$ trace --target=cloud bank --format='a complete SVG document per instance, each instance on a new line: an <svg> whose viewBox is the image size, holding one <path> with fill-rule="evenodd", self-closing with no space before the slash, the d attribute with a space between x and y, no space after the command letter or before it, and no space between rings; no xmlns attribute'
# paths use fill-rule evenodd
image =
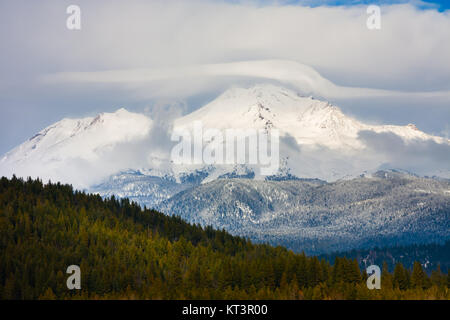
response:
<svg viewBox="0 0 450 320"><path fill-rule="evenodd" d="M358 138L367 146L368 152L372 153L375 158L383 159L384 163L382 167L389 168L399 168L410 171L417 174L426 175L433 171L440 176L449 177L450 173L450 144L438 143L432 140L414 140L406 142L398 136L392 133L377 133L369 131L361 131Z"/></svg>
<svg viewBox="0 0 450 320"><path fill-rule="evenodd" d="M213 96L231 86L263 79L280 82L323 97L330 97L342 108L347 106L338 99L358 99L350 103L361 119L375 117L384 123L419 123L419 128L435 133L443 131L450 117L448 94L450 87L450 13L419 9L411 4L381 4L381 30L368 30L366 26L366 5L351 5L343 7L321 6L310 7L283 2L213 1L202 0L182 1L131 1L77 0L82 12L82 30L73 32L66 28L66 8L73 2L44 0L37 2L18 0L0 2L0 18L5 28L1 28L0 91L0 153L5 152L46 126L66 116L78 117L103 111L111 111L123 106L138 111L161 101L171 104L201 95ZM393 114L379 111L357 111L371 104L372 97L377 97L377 107L390 108L393 94L396 99L394 105L403 111L393 118ZM48 74L63 81L44 82L40 80ZM410 113L411 105L419 103L424 110ZM133 77L145 77L144 81L136 81ZM427 117L430 108L435 116ZM197 107L203 104L195 101Z"/></svg>
<svg viewBox="0 0 450 320"><path fill-rule="evenodd" d="M386 97L406 96L410 98L419 97L444 97L450 100L450 91L411 92L401 91L339 86L321 76L317 71L310 67L296 62L281 60L262 60L258 61L247 61L171 68L147 69L136 69L114 70L94 72L69 72L46 75L41 80L46 83L104 83L120 84L129 87L151 87L164 82L170 88L170 82L186 82L185 89L191 85L193 81L199 81L204 85L199 88L200 92L206 90L215 82L220 81L227 77L273 80L293 87L298 91L308 95L313 95L317 97L334 98ZM193 91L200 86L193 86L189 94L199 93ZM149 98L157 94L153 88L150 92ZM166 91L165 94L175 94L175 92ZM174 89L179 91L178 86Z"/></svg>

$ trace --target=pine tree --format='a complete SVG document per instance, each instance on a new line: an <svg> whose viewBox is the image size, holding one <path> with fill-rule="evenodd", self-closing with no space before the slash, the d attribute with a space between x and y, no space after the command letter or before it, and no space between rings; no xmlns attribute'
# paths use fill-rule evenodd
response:
<svg viewBox="0 0 450 320"><path fill-rule="evenodd" d="M444 286L445 282L445 279L442 274L441 269L439 264L438 263L437 269L432 271L431 278L431 282L432 284L437 286L440 287Z"/></svg>
<svg viewBox="0 0 450 320"><path fill-rule="evenodd" d="M384 289L391 290L393 286L393 282L392 275L389 271L388 265L386 261L384 261L383 264L382 268L381 283L381 287Z"/></svg>
<svg viewBox="0 0 450 320"><path fill-rule="evenodd" d="M320 263L317 257L314 257L309 261L308 266L308 274L307 272L308 279L308 286L313 287L314 287L320 283L322 276L322 272Z"/></svg>
<svg viewBox="0 0 450 320"><path fill-rule="evenodd" d="M344 281L344 272L345 274L344 266L344 262L343 258L337 257L336 256L332 271L331 276L331 282L333 285L337 285Z"/></svg>
<svg viewBox="0 0 450 320"><path fill-rule="evenodd" d="M408 282L407 271L400 262L395 266L393 278L393 282L394 286L398 287L399 289L404 290L408 288L409 284Z"/></svg>
<svg viewBox="0 0 450 320"><path fill-rule="evenodd" d="M419 262L415 261L413 266L413 270L411 276L411 285L413 288L417 288L424 289L426 286L426 279L427 277L425 273L422 268L421 264Z"/></svg>
<svg viewBox="0 0 450 320"><path fill-rule="evenodd" d="M358 263L356 259L355 259L351 261L348 261L347 265L347 269L346 271L347 275L346 277L348 282L351 283L355 284L360 282L361 280L361 274Z"/></svg>

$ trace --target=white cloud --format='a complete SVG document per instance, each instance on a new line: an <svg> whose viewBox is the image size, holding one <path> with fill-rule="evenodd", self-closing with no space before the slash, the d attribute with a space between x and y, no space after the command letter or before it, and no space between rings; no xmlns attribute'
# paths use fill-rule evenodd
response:
<svg viewBox="0 0 450 320"><path fill-rule="evenodd" d="M121 84L127 87L144 87L148 92L149 98L163 94L155 89L155 85L165 83L165 94L175 95L180 92L180 87L172 86L174 82L183 83L184 94L193 94L197 91L207 91L219 81L227 77L240 78L238 77L274 80L295 87L299 92L316 96L328 98L382 97L405 96L410 98L419 97L442 97L450 99L450 91L412 92L353 87L339 86L326 79L311 67L296 62L281 60L261 60L257 61L248 61L169 68L112 70L93 72L69 72L46 75L42 78L45 83L106 83ZM172 87L173 92L169 91Z"/></svg>
<svg viewBox="0 0 450 320"><path fill-rule="evenodd" d="M392 133L377 133L369 131L360 131L359 138L367 147L367 152L375 158L383 159L385 168L402 168L421 175L434 175L448 177L450 173L450 145L447 143L438 143L433 140L413 140L406 142L400 137Z"/></svg>
<svg viewBox="0 0 450 320"><path fill-rule="evenodd" d="M262 6L212 1L140 1L78 1L82 11L83 27L82 31L68 31L63 22L66 17L64 2L57 5L52 1L36 3L34 8L25 11L19 6L4 11L2 19L9 27L1 31L6 53L18 53L15 61L9 59L1 64L33 64L38 73L73 71L94 71L114 69L183 67L197 65L208 65L238 61L276 59L294 61L311 66L334 82L355 87L373 87L382 89L425 90L450 90L450 19L449 12L440 13L434 10L419 10L408 4L382 6L382 29L377 31L366 29L366 6L338 7L310 7L272 5Z"/></svg>
<svg viewBox="0 0 450 320"><path fill-rule="evenodd" d="M111 110L116 106L139 101L148 105L147 99L155 97L167 101L178 101L207 89L217 93L232 85L258 78L274 79L325 97L387 96L379 105L389 105L391 95L402 98L401 104L406 108L419 97L428 97L424 104L427 108L441 108L440 115L425 125L431 131L440 132L446 124L441 123L448 117L448 93L450 84L450 11L440 13L435 10L420 10L409 4L381 6L381 30L368 30L366 26L366 5L343 7L304 7L297 5L263 5L250 2L236 3L209 0L171 1L156 0L148 1L94 1L82 0L76 1L82 11L82 31L71 31L66 28L66 7L73 3L69 0L32 2L18 0L0 3L0 19L5 27L0 29L2 46L0 64L0 87L1 105L0 134L13 142L0 141L0 150L18 143L51 122L68 115L84 116L87 112ZM79 76L102 82L56 85L35 81L49 74L65 75L72 79ZM150 70L153 80L123 84L126 78ZM102 78L109 75L116 79L117 83L105 83ZM311 82L299 75L304 71L316 81ZM305 65L317 70L324 79L319 77ZM393 121L380 113L383 122ZM359 106L367 105L367 100L358 102ZM405 112L400 116L405 118L409 115ZM405 96L404 92L416 92ZM110 75L104 70L113 70Z"/></svg>

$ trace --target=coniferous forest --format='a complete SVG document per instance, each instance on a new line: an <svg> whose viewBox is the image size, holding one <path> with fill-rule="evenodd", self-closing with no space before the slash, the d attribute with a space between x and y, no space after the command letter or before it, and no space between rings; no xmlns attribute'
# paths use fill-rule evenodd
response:
<svg viewBox="0 0 450 320"><path fill-rule="evenodd" d="M332 264L325 260L294 253L284 248L252 243L245 239L232 236L226 232L189 224L177 217L170 217L155 211L141 208L127 200L107 199L73 190L72 186L50 183L44 184L39 180L24 180L13 177L0 179L0 299L7 299L446 299L450 298L450 277L437 268L428 275L417 261L410 270L398 263L390 274L386 265L382 268L381 290L369 290L366 285L367 274L359 268L357 261L337 256ZM66 268L71 265L79 265L81 272L81 290L68 290Z"/></svg>
<svg viewBox="0 0 450 320"><path fill-rule="evenodd" d="M361 268L365 268L371 264L382 265L385 261L389 267L389 271L393 272L395 266L398 262L402 263L404 267L413 268L415 262L420 262L425 272L431 275L433 271L439 268L446 274L450 268L450 241L447 241L442 244L438 243L418 244L414 244L408 245L366 249L361 249L342 252L336 252L320 255L319 258L324 258L329 261L334 261L337 256L345 256L352 259L357 259Z"/></svg>

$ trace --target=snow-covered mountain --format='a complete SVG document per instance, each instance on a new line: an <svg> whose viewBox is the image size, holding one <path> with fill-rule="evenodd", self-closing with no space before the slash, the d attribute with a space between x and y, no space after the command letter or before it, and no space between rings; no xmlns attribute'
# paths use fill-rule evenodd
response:
<svg viewBox="0 0 450 320"><path fill-rule="evenodd" d="M64 119L46 128L16 148L9 152L1 159L2 163L7 161L11 162L20 163L30 160L46 163L53 161L62 161L75 156L88 160L98 157L98 153L110 147L115 144L123 142L129 142L143 137L148 133L152 123L150 119L142 115L129 112L126 109L122 108L113 113L101 113L94 118L90 117L79 119Z"/></svg>
<svg viewBox="0 0 450 320"><path fill-rule="evenodd" d="M88 190L93 193L98 193L105 197L109 197L114 196L122 198L127 198L138 203L142 206L149 208L154 208L163 201L182 191L192 187L200 185L204 179L208 177L208 172L203 170L180 174L176 175L145 170L127 170L113 175L99 184L93 185Z"/></svg>
<svg viewBox="0 0 450 320"><path fill-rule="evenodd" d="M449 180L434 178L421 178L408 174L393 173L388 169L398 169L423 175L450 178L450 140L424 133L414 126L370 125L346 115L337 107L327 102L300 95L288 89L271 85L258 85L248 88L232 88L201 108L176 120L165 127L145 115L130 112L124 109L83 119L64 119L50 126L0 158L0 175L31 176L60 181L106 196L127 197L149 207L158 208L165 213L180 215L189 221L212 225L260 241L267 241L313 252L319 252L380 244L440 241L449 237ZM231 129L259 129L266 132L276 128L280 134L280 164L278 172L270 176L261 176L256 164L175 164L170 155L176 142L170 140L171 134L176 130L193 131L196 123L201 123L203 129L216 129L219 133Z"/></svg>
<svg viewBox="0 0 450 320"><path fill-rule="evenodd" d="M250 165L175 165L170 157L170 147L176 144L169 139L171 128L185 128L192 130L193 123L200 121L204 129L277 129L280 133L280 176L292 175L304 178L317 178L329 181L345 178L355 177L364 172L373 172L381 168L386 169L394 168L408 170L422 175L450 177L450 143L448 139L429 135L419 130L415 126L369 125L346 115L337 107L325 101L302 96L291 90L273 85L266 84L245 88L231 88L203 107L174 121L173 127L167 127L166 141L158 141L160 132L152 132L154 121L145 115L129 112L123 108L113 113L102 113L97 116L80 119L64 119L48 127L5 155L0 160L0 175L34 176L71 183L77 187L89 188L93 185L109 184L108 179L113 176L120 176L123 171L129 177L129 170L138 170L144 176L168 177L179 184L181 176L203 172L204 183L225 176L246 176L253 174L256 179L265 179L258 176L257 167ZM444 159L433 163L433 152L428 152L429 146L440 148L436 154L443 155ZM129 197L146 186L127 186L129 192L123 194ZM394 151L388 149L392 139L396 144ZM109 194L101 185L102 192ZM136 184L143 183L141 177ZM159 145L165 145L163 151ZM170 191L166 196L174 194Z"/></svg>
<svg viewBox="0 0 450 320"><path fill-rule="evenodd" d="M403 169L423 175L450 177L450 140L424 133L411 123L405 126L385 125L370 125L346 115L337 107L325 101L302 96L291 90L277 86L264 84L246 88L231 88L207 105L175 121L174 128L193 130L195 122L200 122L203 128L218 129L224 131L228 129L277 129L281 136L280 144L281 170L284 174L289 173L298 177L323 179L329 181L357 176L363 172L373 172L379 169ZM439 153L444 152L448 161L434 162L431 166L428 158L433 156L426 150L431 145L440 147ZM393 152L389 150L395 144Z"/></svg>
<svg viewBox="0 0 450 320"><path fill-rule="evenodd" d="M436 175L450 177L450 166L444 162L428 165L428 158L424 155L429 144L440 146L448 154L447 158L450 162L450 144L448 139L427 134L419 130L412 124L404 126L386 125L369 125L344 114L339 108L327 102L308 97L304 97L288 89L270 85L259 85L249 88L231 88L210 103L194 112L176 120L173 127L193 130L193 123L200 122L204 128L210 128L222 130L255 128L260 129L278 129L281 135L280 154L283 163L282 170L299 177L324 179L330 181L348 177L355 177L364 172L373 172L381 168L387 169L392 168L409 170L423 175ZM417 161L404 161L404 153L408 159L415 158L411 153L416 153ZM389 149L394 142L398 145L393 155ZM416 150L421 149L422 154Z"/></svg>
<svg viewBox="0 0 450 320"><path fill-rule="evenodd" d="M129 112L122 108L113 113L102 113L96 116L79 119L64 119L44 129L25 142L4 155L0 160L0 174L6 175L31 176L71 183L79 187L88 187L85 182L91 180L81 177L99 173L108 173L109 162L114 161L110 157L115 157L114 150L117 146L136 143L145 138L150 132L152 125L152 120L143 115ZM122 156L126 159L126 155Z"/></svg>
<svg viewBox="0 0 450 320"><path fill-rule="evenodd" d="M394 136L402 146L395 152L405 152L419 144L419 149L430 143L444 149L444 153L450 150L449 140L424 133L414 126L368 125L346 115L337 107L327 102L308 97L304 97L286 88L266 84L245 88L233 88L228 90L207 105L174 121L173 128L183 128L192 129L194 122L201 122L204 129L278 129L281 135L280 148L281 166L279 174L291 174L298 177L323 179L328 181L357 176L363 172L372 172L382 168L401 168L424 175L450 177L449 163L445 161L429 166L408 161L412 158L410 154L404 168L398 156L378 147ZM153 121L147 116L121 109L113 113L103 113L94 118L74 119L64 119L50 126L8 153L0 161L0 174L7 175L39 176L72 183L77 186L86 187L126 170L140 170L151 176L173 176L176 181L180 182L179 176L199 171L209 172L205 182L238 171L254 171L258 175L254 166L246 165L215 165L213 171L210 165L176 165L171 162L170 147L176 144L167 137L167 142L153 141ZM165 144L166 149L161 151L157 144ZM420 159L427 152L422 151L417 154ZM80 179L89 174L93 179ZM171 128L167 129L169 136Z"/></svg>
<svg viewBox="0 0 450 320"><path fill-rule="evenodd" d="M259 180L267 178L258 174L257 166L244 164L237 165L173 164L169 152L175 143L169 139L172 128L186 128L191 131L194 122L201 122L204 129L277 129L280 133L280 168L277 175L279 180L291 176L306 178L317 178L329 181L355 177L362 173L391 168L403 169L423 175L450 177L450 143L448 139L429 135L419 130L415 126L369 125L346 115L337 107L325 101L302 96L291 90L273 85L264 84L246 88L231 88L203 107L174 121L173 125L166 128L156 127L153 120L146 115L129 112L124 109L83 119L64 119L50 126L3 156L0 161L0 175L39 176L43 178L72 183L77 187L98 190L103 194L109 194L114 190L124 196L132 197L138 194L143 203L155 203L172 195L182 187L176 186L169 191L161 191L164 196L143 200L153 194L148 182L156 183L157 179L143 179L143 177L158 177L175 184L182 184L182 177L192 175L202 177L196 182L205 183L223 177L251 176ZM125 176L129 178L130 183L123 187L123 193L112 187L113 181L126 181ZM432 147L438 149L436 161Z"/></svg>
<svg viewBox="0 0 450 320"><path fill-rule="evenodd" d="M233 234L248 237L255 241L283 245L295 250L311 253L319 253L358 248L371 248L416 243L441 242L450 239L450 180L423 178L401 172L389 171L380 171L373 174L349 180L342 180L331 183L317 180L259 181L248 179L219 179L181 192L159 204L158 209L169 214L178 215L188 221L225 229Z"/></svg>
<svg viewBox="0 0 450 320"><path fill-rule="evenodd" d="M187 127L195 121L201 121L204 128L215 128L224 130L231 128L249 129L247 128L267 129L274 128L280 130L282 135L294 137L297 143L302 146L322 146L332 149L355 149L360 150L365 147L358 138L358 132L365 130L381 133L388 132L393 133L406 140L418 139L425 140L430 139L438 143L448 142L443 138L429 135L419 130L412 124L405 126L381 125L368 125L346 115L337 107L325 101L318 100L311 97L304 97L286 88L266 84L254 86L249 88L233 88L228 90L213 101L205 106L175 121L175 127Z"/></svg>

